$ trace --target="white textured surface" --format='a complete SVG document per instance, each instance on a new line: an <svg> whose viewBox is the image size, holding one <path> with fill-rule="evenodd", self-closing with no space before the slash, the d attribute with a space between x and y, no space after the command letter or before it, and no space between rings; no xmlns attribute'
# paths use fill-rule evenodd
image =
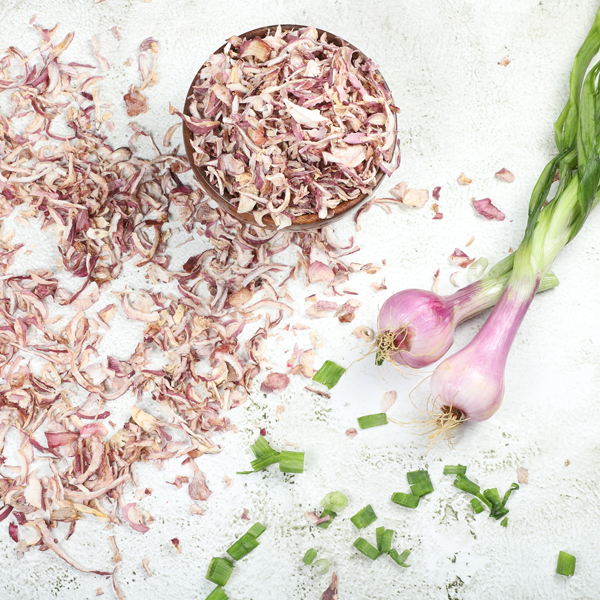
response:
<svg viewBox="0 0 600 600"><path fill-rule="evenodd" d="M222 436L223 453L198 460L213 492L203 517L190 517L187 491L164 484L176 474L191 475L176 463L160 473L152 465L137 465L138 478L154 492L139 505L156 519L144 536L124 527L107 531L90 518L80 521L74 536L62 546L84 564L104 569L112 566L108 535L115 534L123 559L117 576L125 598L204 598L214 586L203 577L210 558L221 553L249 524L239 518L244 508L268 527L258 549L240 563L226 588L232 600L314 599L328 586L330 576L313 576L299 559L313 545L339 574L339 600L415 598L440 600L581 599L599 598L600 458L598 391L600 386L599 243L600 214L593 215L579 237L559 257L554 268L562 285L536 300L524 322L508 362L504 406L490 421L467 428L455 449L440 447L425 455L424 439L394 425L362 432L352 441L343 432L361 415L380 411L383 392L395 388L400 396L390 414L403 421L419 416L407 397L421 377L402 378L389 367L378 373L370 358L355 364L328 400L308 394L297 377L281 396L260 394L230 415L241 431ZM403 112L399 118L404 163L389 185L405 179L412 187L442 187L443 221L433 221L431 208L414 211L395 206L391 217L375 207L361 222L359 262L388 263L377 275L354 279L363 304L353 325L329 321L310 322L300 301L293 320L316 326L328 341L317 353L316 365L329 357L345 365L362 355L351 332L356 324L374 325L378 308L388 292L407 287L430 287L434 270L441 267L441 292L452 292L448 277L454 269L445 259L456 246L494 261L518 245L523 229L529 192L552 150L553 123L567 97L569 69L597 9L595 1L504 0L496 2L446 0L410 1L284 1L107 0L97 6L90 0L2 0L0 44L30 51L38 41L28 22L34 13L45 27L60 23L58 35L77 32L66 58L93 61L91 36L96 35L112 67L100 95L115 102L113 145L124 145L129 136L121 98L131 83L140 81L136 66L123 66L144 38L152 35L160 42L159 85L148 90L149 112L136 119L160 138L169 124L168 101L180 107L191 79L207 55L231 35L276 22L312 24L347 38L377 62ZM93 598L100 586L108 599L115 597L109 581L77 572L50 553L29 552L18 562L4 522L0 529L0 597L4 600ZM528 467L531 481L511 497L508 529L481 515L474 518L466 496L441 475L443 464L468 464L468 474L482 485L504 489L515 479L517 466ZM296 441L306 452L306 473L284 478L276 469L248 477L234 476L237 469L246 467L258 424L265 427L275 448ZM348 517L370 502L380 519L361 534L373 542L377 524L396 529L396 547L412 549L411 568L404 571L384 557L373 563L351 548L357 533ZM390 503L392 491L407 491L405 471L428 467L437 490L412 512ZM349 495L350 505L328 530L315 530L303 518L327 492L338 489ZM281 370L295 342L308 349L308 335L269 340L269 357ZM487 222L475 214L468 200L488 196L508 215L504 222ZM124 321L112 348L123 359L141 336L142 328ZM54 263L53 238L30 239L36 246L28 264L18 263L15 268ZM576 576L569 580L554 574L559 549L577 555ZM484 314L459 329L456 346L466 344L483 321ZM144 284L141 275L130 267L113 289ZM502 166L516 173L516 182L509 185L493 178ZM384 275L388 290L376 294L368 284ZM198 250L191 244L177 251L176 264ZM335 227L340 237L355 233L352 221ZM126 418L132 398L123 397L117 410ZM474 180L467 188L455 183L461 171ZM412 397L418 406L426 396L427 382ZM119 26L124 40L117 42L108 28ZM170 538L180 538L182 554L174 552ZM154 574L150 579L140 563L146 557ZM298 285L291 294L301 299L309 294ZM506 55L513 61L505 68L496 63ZM234 477L233 486L225 488L224 475ZM287 409L277 418L278 403Z"/></svg>

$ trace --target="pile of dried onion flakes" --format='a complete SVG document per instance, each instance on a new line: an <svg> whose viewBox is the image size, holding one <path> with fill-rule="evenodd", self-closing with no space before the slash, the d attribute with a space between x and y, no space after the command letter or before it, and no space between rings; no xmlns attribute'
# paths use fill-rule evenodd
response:
<svg viewBox="0 0 600 600"><path fill-rule="evenodd" d="M289 226L299 215L316 214L323 220L337 204L371 193L381 172L390 175L399 164L399 151L392 167L396 136L395 107L390 93L372 60L346 45L339 46L312 27L286 31L279 26L272 34L251 39L234 36L228 40L223 52L211 56L200 72L194 86L188 114L179 114L191 132L195 163L206 171L211 182L222 196L226 192L239 213L251 212L260 225L265 215L270 215L279 228Z"/></svg>
<svg viewBox="0 0 600 600"><path fill-rule="evenodd" d="M132 469L137 461L164 461L179 457L191 470L176 483L187 483L191 500L205 501L211 493L195 458L220 451L211 434L231 427L221 411L243 404L255 377L266 367L263 356L269 334L284 321L286 330L309 329L307 325L289 323L292 310L286 282L303 274L314 276L325 296L357 295L345 286L350 274L362 270L360 264L347 265L341 258L358 250L351 239L346 245L336 239L331 229L302 233L247 228L215 208L192 186L179 179L190 170L186 160L176 153L162 154L148 133L132 122L133 141L142 134L151 140L157 156L149 160L135 156L134 148L112 148L102 130L111 126L110 103L100 100L98 90L103 78L91 64L60 61L74 34L55 44L56 28L49 30L34 24L41 37L40 46L27 55L11 46L0 58L0 91L10 94L10 111L0 117L0 216L26 222L32 220L55 232L62 261L58 274L41 268L13 274L10 269L23 246L0 228L0 501L0 522L6 520L19 557L31 547L52 551L80 571L106 573L84 567L60 549L59 532L70 538L79 519L94 517L115 525L126 523L137 532L146 532L153 519L139 505L124 499L126 493L140 501L148 493ZM98 347L117 312L146 325L143 340L126 361L98 353ZM99 309L96 303L130 259L147 272L148 290L118 292L116 301ZM205 251L189 257L180 271L169 270L168 239L177 227L204 241ZM312 377L313 350L295 347L287 374ZM126 392L137 398L126 424L114 423L110 414ZM358 303L352 301L335 313L342 322L350 322ZM292 265L277 261L278 255L289 248L297 258ZM76 291L67 291L58 282L68 273ZM66 323L57 305L74 309ZM165 293L159 284L171 282L178 293ZM150 354L161 356L160 368L150 364ZM370 65L361 70L365 78L373 77ZM153 55L158 54L158 42L150 40ZM202 508L192 503L192 514L202 514ZM57 133L61 121L69 133ZM392 110L383 103L381 115ZM142 399L151 409L139 409Z"/></svg>

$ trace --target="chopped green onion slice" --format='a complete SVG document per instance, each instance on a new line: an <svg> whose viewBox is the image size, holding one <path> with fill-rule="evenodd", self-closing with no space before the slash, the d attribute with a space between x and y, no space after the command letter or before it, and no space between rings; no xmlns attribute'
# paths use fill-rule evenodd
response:
<svg viewBox="0 0 600 600"><path fill-rule="evenodd" d="M346 495L340 492L331 492L326 495L321 502L321 506L325 509L337 512L341 511L342 509L346 507L348 503L348 499Z"/></svg>
<svg viewBox="0 0 600 600"><path fill-rule="evenodd" d="M560 551L559 553L556 572L561 575L567 576L571 576L574 574L576 558L572 555L566 552Z"/></svg>
<svg viewBox="0 0 600 600"><path fill-rule="evenodd" d="M251 465L254 472L260 471L273 464L279 462L280 458L279 452L274 454L267 456L251 461Z"/></svg>
<svg viewBox="0 0 600 600"><path fill-rule="evenodd" d="M397 492L392 495L391 500L395 503L405 507L415 509L419 503L420 497L412 494L408 494L400 492Z"/></svg>
<svg viewBox="0 0 600 600"><path fill-rule="evenodd" d="M341 377L347 370L331 361L327 360L313 377L312 380L325 385L328 389L332 389L339 381Z"/></svg>
<svg viewBox="0 0 600 600"><path fill-rule="evenodd" d="M409 550L405 550L399 555L396 549L390 549L389 555L397 564L403 567L407 567L411 566L405 563L405 562L411 552Z"/></svg>
<svg viewBox="0 0 600 600"><path fill-rule="evenodd" d="M228 600L228 597L222 588L223 587L217 586L206 598L206 600Z"/></svg>
<svg viewBox="0 0 600 600"><path fill-rule="evenodd" d="M360 429L365 429L373 427L387 424L388 422L386 413L377 413L379 414L366 415L357 419Z"/></svg>
<svg viewBox="0 0 600 600"><path fill-rule="evenodd" d="M484 490L483 494L486 499L491 503L492 507L492 512L494 513L502 508L502 504L497 488L488 489Z"/></svg>
<svg viewBox="0 0 600 600"><path fill-rule="evenodd" d="M337 513L331 510L327 509L326 509L321 512L320 518L327 517L325 516L330 516L329 520L318 524L317 527L324 529L328 528L331 523L333 520L337 515Z"/></svg>
<svg viewBox="0 0 600 600"><path fill-rule="evenodd" d="M237 472L237 474L247 474L259 471L279 461L280 459L280 453L274 450L263 436L259 436L255 443L251 445L251 449L256 458L251 463L252 471Z"/></svg>
<svg viewBox="0 0 600 600"><path fill-rule="evenodd" d="M261 524L257 522L248 530L247 534L251 535L252 536L256 539L257 538L266 530L266 527Z"/></svg>
<svg viewBox="0 0 600 600"><path fill-rule="evenodd" d="M227 549L227 553L235 560L239 560L250 552L260 544L253 535L246 533Z"/></svg>
<svg viewBox="0 0 600 600"><path fill-rule="evenodd" d="M303 473L304 469L304 452L282 451L279 458L279 467L281 472L288 473Z"/></svg>
<svg viewBox="0 0 600 600"><path fill-rule="evenodd" d="M224 558L218 557L214 557L210 562L205 578L220 586L224 586L228 581L233 571L233 563Z"/></svg>
<svg viewBox="0 0 600 600"><path fill-rule="evenodd" d="M412 494L419 497L433 492L434 490L428 471L424 470L419 470L407 473L407 480L410 485Z"/></svg>
<svg viewBox="0 0 600 600"><path fill-rule="evenodd" d="M385 531L385 527L381 526L376 529L376 540L377 548L380 552L381 550L382 542L383 540L383 536Z"/></svg>
<svg viewBox="0 0 600 600"><path fill-rule="evenodd" d="M453 484L454 486L463 491L469 493L473 495L478 495L480 491L480 486L471 481L464 475L458 474Z"/></svg>
<svg viewBox="0 0 600 600"><path fill-rule="evenodd" d="M506 517L501 521L500 525L503 527L507 527L508 525L508 517Z"/></svg>
<svg viewBox="0 0 600 600"><path fill-rule="evenodd" d="M481 493L477 493L477 498L490 509L491 512L492 510L492 503Z"/></svg>
<svg viewBox="0 0 600 600"><path fill-rule="evenodd" d="M326 573L329 569L329 561L326 559L319 559L313 563L313 566L317 574L322 574Z"/></svg>
<svg viewBox="0 0 600 600"><path fill-rule="evenodd" d="M520 488L520 486L516 483L512 483L510 488L508 489L503 498L502 502L502 506L504 507L508 499L513 491L521 489Z"/></svg>
<svg viewBox="0 0 600 600"><path fill-rule="evenodd" d="M472 498L470 502L472 506L475 513L478 514L484 511L485 509L483 505L478 498Z"/></svg>
<svg viewBox="0 0 600 600"><path fill-rule="evenodd" d="M369 525L375 521L377 517L372 508L371 505L367 505L362 509L355 514L351 519L352 523L359 529L361 529Z"/></svg>
<svg viewBox="0 0 600 600"><path fill-rule="evenodd" d="M459 464L460 465L448 465L444 466L443 474L446 475L454 474L459 475L463 475L466 473L467 467Z"/></svg>
<svg viewBox="0 0 600 600"><path fill-rule="evenodd" d="M391 547L392 539L394 534L394 530L386 529L383 534L381 542L381 546L378 546L378 549L383 553L388 553L391 551Z"/></svg>
<svg viewBox="0 0 600 600"><path fill-rule="evenodd" d="M251 449L257 459L260 459L274 454L278 454L270 445L264 436L261 435L256 441L255 443L251 445Z"/></svg>
<svg viewBox="0 0 600 600"><path fill-rule="evenodd" d="M312 563L316 557L317 556L317 552L314 548L310 548L312 549L307 550L302 560L303 560L304 564L308 565Z"/></svg>
<svg viewBox="0 0 600 600"><path fill-rule="evenodd" d="M498 520L503 517L507 514L509 513L509 509L505 508L501 508L497 511L493 512L490 516L491 516L497 520Z"/></svg>
<svg viewBox="0 0 600 600"><path fill-rule="evenodd" d="M374 560L380 556L381 552L366 540L360 536L354 543L353 546L363 554L372 560Z"/></svg>

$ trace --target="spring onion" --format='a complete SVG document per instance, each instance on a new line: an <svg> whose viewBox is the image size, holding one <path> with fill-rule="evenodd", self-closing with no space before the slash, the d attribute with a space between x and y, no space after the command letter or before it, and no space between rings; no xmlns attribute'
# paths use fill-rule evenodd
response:
<svg viewBox="0 0 600 600"><path fill-rule="evenodd" d="M348 502L348 499L346 495L340 492L330 492L325 496L321 502L321 505L324 509L333 511L337 513L347 506Z"/></svg>
<svg viewBox="0 0 600 600"><path fill-rule="evenodd" d="M472 506L475 513L478 514L484 511L486 509L478 498L472 498L470 502Z"/></svg>
<svg viewBox="0 0 600 600"><path fill-rule="evenodd" d="M331 361L327 360L315 374L312 379L317 382L325 385L328 389L332 389L339 381L346 370L342 367Z"/></svg>
<svg viewBox="0 0 600 600"><path fill-rule="evenodd" d="M316 560L313 564L313 567L316 573L320 575L326 573L329 569L329 565L330 567L329 561L326 559L318 559L320 560Z"/></svg>
<svg viewBox="0 0 600 600"><path fill-rule="evenodd" d="M433 492L434 490L429 474L426 470L419 470L407 473L407 479L410 486L412 494L420 497Z"/></svg>
<svg viewBox="0 0 600 600"><path fill-rule="evenodd" d="M281 451L279 459L279 467L281 472L288 473L303 473L304 469L304 452L288 451Z"/></svg>
<svg viewBox="0 0 600 600"><path fill-rule="evenodd" d="M210 562L205 578L220 586L224 586L228 581L233 571L234 567L232 562L224 558L218 557L214 557Z"/></svg>
<svg viewBox="0 0 600 600"><path fill-rule="evenodd" d="M253 535L247 533L242 536L228 548L226 552L235 560L239 560L245 556L260 544Z"/></svg>
<svg viewBox="0 0 600 600"><path fill-rule="evenodd" d="M263 524L257 522L248 530L247 534L253 536L255 539L259 537L266 529L266 527L262 525Z"/></svg>
<svg viewBox="0 0 600 600"><path fill-rule="evenodd" d="M375 521L377 517L371 505L367 505L362 509L355 514L351 519L352 523L359 529L366 527Z"/></svg>
<svg viewBox="0 0 600 600"><path fill-rule="evenodd" d="M405 562L411 552L409 550L405 550L400 554L394 549L390 549L389 555L397 564L405 568L411 566L405 563Z"/></svg>
<svg viewBox="0 0 600 600"><path fill-rule="evenodd" d="M336 516L338 516L336 512L329 509L324 509L321 514L319 518L323 518L329 516L330 518L329 520L321 522L316 526L322 529L324 529L328 528L331 523Z"/></svg>
<svg viewBox="0 0 600 600"><path fill-rule="evenodd" d="M481 279L449 296L442 296L430 291L414 289L404 290L393 295L384 302L378 315L378 331L375 342L376 362L380 366L385 360L400 366L407 366L413 368L422 368L430 365L443 357L453 343L455 327L497 303L513 269L514 255L511 254L497 264ZM542 279L538 292L550 289L558 285L558 280L555 275L549 272Z"/></svg>
<svg viewBox="0 0 600 600"><path fill-rule="evenodd" d="M560 551L559 553L556 571L558 575L571 576L574 574L576 558L572 555L566 552Z"/></svg>
<svg viewBox="0 0 600 600"><path fill-rule="evenodd" d="M391 501L401 506L408 508L416 508L419 503L420 497L410 494L399 492L392 494Z"/></svg>
<svg viewBox="0 0 600 600"><path fill-rule="evenodd" d="M600 199L598 189L600 178L600 104L597 100L600 93L599 82L600 62L588 70L589 63L600 48L600 9L591 30L579 51L573 65L569 99L555 126L558 153L545 167L533 191L523 240L514 255L514 266L502 295L482 328L467 346L441 363L436 369L431 379L431 391L436 408L437 431L432 434L432 441L438 435L450 435L466 419L472 422L487 420L498 410L504 396L504 374L507 357L520 325L537 292L540 282L550 269L559 251L575 237ZM559 173L559 183L550 199L550 192L557 168Z"/></svg>
<svg viewBox="0 0 600 600"><path fill-rule="evenodd" d="M317 555L317 551L313 548L307 550L302 560L303 560L304 564L309 565L313 562Z"/></svg>
<svg viewBox="0 0 600 600"><path fill-rule="evenodd" d="M444 466L443 474L445 475L452 474L461 475L465 475L467 470L467 467L462 465L448 465Z"/></svg>
<svg viewBox="0 0 600 600"><path fill-rule="evenodd" d="M381 554L381 552L366 540L360 536L354 543L353 546L363 554L372 560L377 559Z"/></svg>
<svg viewBox="0 0 600 600"><path fill-rule="evenodd" d="M360 429L365 429L373 427L387 424L388 422L386 413L380 413L376 414L368 415L357 418Z"/></svg>
<svg viewBox="0 0 600 600"><path fill-rule="evenodd" d="M222 587L218 586L206 597L206 600L228 600L228 597Z"/></svg>

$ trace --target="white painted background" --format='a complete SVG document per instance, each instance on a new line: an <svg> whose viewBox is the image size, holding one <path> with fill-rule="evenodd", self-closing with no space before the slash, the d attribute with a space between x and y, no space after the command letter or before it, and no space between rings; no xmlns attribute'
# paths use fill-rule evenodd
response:
<svg viewBox="0 0 600 600"><path fill-rule="evenodd" d="M190 516L188 491L164 484L176 475L192 475L176 463L160 473L151 465L137 466L138 476L154 493L139 504L156 519L144 536L125 526L108 531L90 518L78 522L76 534L62 546L81 562L99 569L112 568L108 535L115 534L123 559L117 578L126 599L204 599L214 585L203 578L210 558L223 552L249 525L240 519L243 508L267 526L259 548L240 563L226 588L232 600L318 600L331 575L316 576L300 562L305 550L313 545L339 574L339 600L382 600L408 598L440 600L574 600L600 597L600 508L600 413L598 409L600 382L600 243L600 215L594 214L578 238L558 257L555 267L561 286L537 299L524 321L508 361L504 406L490 421L465 428L463 438L452 450L442 446L426 454L424 442L413 430L392 425L362 432L352 441L343 432L361 415L380 411L383 392L396 389L400 398L390 414L401 421L419 417L407 396L422 376L402 377L389 367L378 373L370 358L355 364L327 401L306 392L299 377L279 396L255 393L249 402L229 415L241 431L217 438L224 452L198 460L213 492L203 517ZM379 274L354 278L363 302L352 325L332 320L310 321L301 300L291 321L317 326L328 343L317 351L316 365L329 358L347 365L363 354L351 332L356 324L374 325L378 309L388 293L407 287L430 288L434 270L441 268L441 292L451 293L449 254L475 236L469 254L495 261L520 243L530 190L553 150L553 123L567 98L569 67L598 10L594 0L411 1L241 0L108 0L96 6L92 0L1 0L0 48L15 45L27 53L37 45L37 36L28 23L34 13L45 27L60 23L58 37L77 32L65 58L93 63L92 34L112 66L100 95L115 102L113 145L124 145L130 135L121 96L140 79L135 64L139 43L149 35L159 40L158 85L147 90L149 112L135 119L160 139L174 119L168 115L168 102L181 107L190 81L205 58L229 36L274 23L311 24L345 37L377 62L403 112L398 119L404 162L385 189L404 179L414 188L442 186L443 221L432 221L432 208L394 207L391 218L376 207L365 217L355 239L362 249L353 260L388 264ZM4 522L0 527L0 599L93 599L99 587L110 600L116 595L102 577L78 573L49 552L30 551L18 562ZM468 475L486 487L508 488L520 465L529 469L530 481L511 497L508 529L483 515L474 518L466 495L450 486L452 478L441 476L443 464L468 464ZM234 475L250 461L248 446L259 430L264 425L275 448L296 441L306 452L306 472L287 481L276 470L245 477ZM370 502L380 519L361 534L374 543L377 524L395 529L397 549L411 548L410 569L403 570L384 556L373 563L352 549L357 533L348 517ZM404 472L428 467L436 490L413 512L390 503L393 491L408 491ZM327 531L312 529L302 515L333 489L347 493L351 504ZM53 264L57 255L52 239L9 224L35 253L15 264L15 270ZM104 349L124 359L141 339L143 327L122 319L117 334L106 338ZM284 335L269 342L268 356L281 370L295 342L308 349L308 336ZM508 217L503 223L486 221L470 207L470 198L490 197ZM559 549L577 555L576 575L569 580L554 574ZM455 347L466 344L484 321L484 314L459 329ZM129 266L113 290L145 285L142 275ZM175 266L202 247L199 240L173 252ZM126 421L133 398L125 396L110 407ZM493 173L504 166L517 176L513 185L496 180ZM335 226L340 237L356 234L350 220ZM375 293L368 284L384 277L389 290ZM467 188L455 183L461 171L474 180ZM299 282L291 295L303 299L308 293ZM183 553L175 554L169 539L179 537ZM108 30L117 24L124 39L119 43ZM412 397L422 407L428 385ZM151 579L141 567L143 557L150 561ZM506 68L497 64L505 55L513 61ZM232 487L225 488L224 475L235 478ZM278 403L287 409L279 419L275 414ZM135 66L123 66L129 56Z"/></svg>

